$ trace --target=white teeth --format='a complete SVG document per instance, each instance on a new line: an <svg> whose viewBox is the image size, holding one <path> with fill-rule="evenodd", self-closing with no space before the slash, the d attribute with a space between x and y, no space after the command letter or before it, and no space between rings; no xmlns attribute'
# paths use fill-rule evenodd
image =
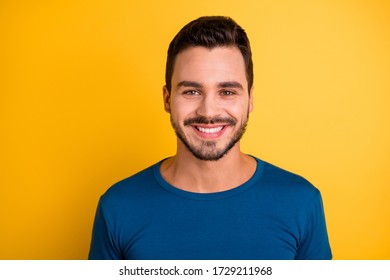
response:
<svg viewBox="0 0 390 280"><path fill-rule="evenodd" d="M216 133L222 130L223 128L223 126L218 127L210 128L197 127L198 130L204 133L209 133L207 134Z"/></svg>

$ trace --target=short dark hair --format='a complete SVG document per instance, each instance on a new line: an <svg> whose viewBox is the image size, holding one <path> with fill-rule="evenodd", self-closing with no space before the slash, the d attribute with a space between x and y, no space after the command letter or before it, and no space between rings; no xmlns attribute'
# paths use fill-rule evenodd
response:
<svg viewBox="0 0 390 280"><path fill-rule="evenodd" d="M232 46L236 46L240 51L244 59L246 70L246 75L248 83L248 91L250 90L253 84L253 69L252 54L249 40L246 33L234 20L229 17L221 16L205 16L190 22L181 29L171 42L168 49L166 67L165 79L168 92L171 92L171 82L176 56L182 51L190 47L202 46L211 49L215 47Z"/></svg>

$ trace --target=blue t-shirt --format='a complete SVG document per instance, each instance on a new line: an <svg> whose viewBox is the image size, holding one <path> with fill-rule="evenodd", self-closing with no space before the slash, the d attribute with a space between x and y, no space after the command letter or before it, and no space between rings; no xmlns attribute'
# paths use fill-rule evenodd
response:
<svg viewBox="0 0 390 280"><path fill-rule="evenodd" d="M287 260L298 259L332 259L326 227L323 206L320 192L305 179L256 158L257 166L255 173L246 183L230 190L214 193L193 193L176 188L164 180L160 172L160 162L112 186L100 199L96 214L90 250L89 259L138 259L142 260L217 259L223 260L230 259L283 259Z"/></svg>

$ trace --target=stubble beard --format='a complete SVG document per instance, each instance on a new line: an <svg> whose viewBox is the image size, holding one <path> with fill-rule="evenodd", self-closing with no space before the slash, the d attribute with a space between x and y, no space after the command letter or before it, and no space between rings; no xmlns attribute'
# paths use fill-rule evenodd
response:
<svg viewBox="0 0 390 280"><path fill-rule="evenodd" d="M190 144L183 131L177 123L170 116L171 123L176 135L180 140L195 157L201 160L208 161L217 161L227 154L235 145L236 143L240 141L246 130L247 125L249 118L249 112L246 119L241 123L239 128L231 138L225 147L218 149L217 146L217 141L209 140L204 140L197 146ZM210 124L208 123L216 124L219 122L227 122L232 125L237 123L236 120L231 118L227 119L213 119L209 120L202 118L196 118L192 119L184 120L184 126L188 125L192 123L205 124Z"/></svg>

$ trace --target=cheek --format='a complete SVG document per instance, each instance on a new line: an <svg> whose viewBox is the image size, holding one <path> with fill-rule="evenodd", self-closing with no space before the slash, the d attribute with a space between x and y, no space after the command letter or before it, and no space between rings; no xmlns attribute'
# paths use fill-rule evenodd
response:
<svg viewBox="0 0 390 280"><path fill-rule="evenodd" d="M173 100L172 104L171 105L171 113L176 117L180 118L184 118L189 116L193 114L196 110L194 104L193 104L190 102L182 102L179 100Z"/></svg>
<svg viewBox="0 0 390 280"><path fill-rule="evenodd" d="M242 103L238 104L235 104L231 106L228 106L226 110L227 113L236 118L241 118L245 117L246 118L248 113L251 111L251 105L247 103Z"/></svg>

